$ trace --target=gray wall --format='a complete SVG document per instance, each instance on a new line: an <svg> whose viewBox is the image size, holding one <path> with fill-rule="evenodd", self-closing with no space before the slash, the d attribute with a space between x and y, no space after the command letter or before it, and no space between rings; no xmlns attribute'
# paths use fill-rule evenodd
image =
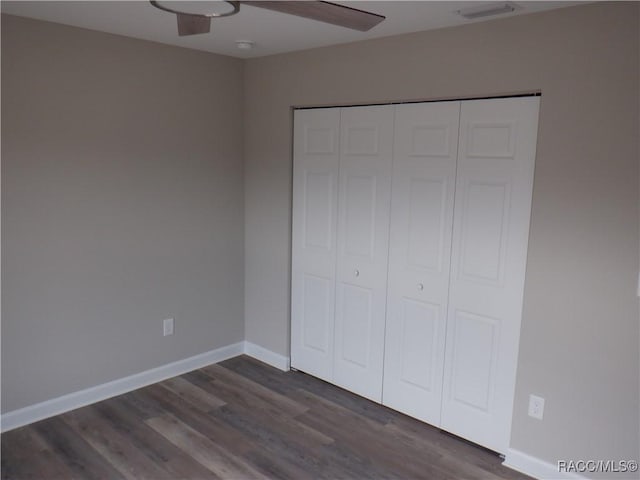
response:
<svg viewBox="0 0 640 480"><path fill-rule="evenodd" d="M243 340L243 226L242 105L243 64L240 60L80 29L2 15L2 408L5 412ZM170 316L176 319L175 336L162 337L162 319Z"/></svg>
<svg viewBox="0 0 640 480"><path fill-rule="evenodd" d="M533 15L250 60L245 65L245 307L246 339L285 355L289 352L291 170L291 106L344 104L491 95L541 90L542 94L531 229L512 441L512 447L553 463L558 459L614 459L639 458L639 347L637 286L639 258L638 158L639 96L638 57L639 3L591 4ZM529 392L546 397L544 422L532 419L525 414Z"/></svg>

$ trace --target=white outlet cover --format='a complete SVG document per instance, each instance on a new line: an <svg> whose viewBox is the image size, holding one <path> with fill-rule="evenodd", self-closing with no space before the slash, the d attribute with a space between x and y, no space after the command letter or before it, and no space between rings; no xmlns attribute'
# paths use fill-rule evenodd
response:
<svg viewBox="0 0 640 480"><path fill-rule="evenodd" d="M529 397L528 415L534 418L541 420L543 419L545 399L544 398L531 394Z"/></svg>
<svg viewBox="0 0 640 480"><path fill-rule="evenodd" d="M173 335L174 333L174 319L172 318L167 318L169 319L164 319L163 324L163 334L164 336Z"/></svg>

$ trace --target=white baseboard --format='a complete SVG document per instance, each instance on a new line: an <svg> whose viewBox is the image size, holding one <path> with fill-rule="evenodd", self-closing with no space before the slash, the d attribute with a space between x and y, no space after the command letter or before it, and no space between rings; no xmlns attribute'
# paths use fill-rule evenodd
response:
<svg viewBox="0 0 640 480"><path fill-rule="evenodd" d="M0 430L4 432L87 405L107 399L158 382L240 355L246 351L245 341L233 344L155 368L106 383L39 403L3 414L0 418ZM259 347L255 346L267 353L272 353ZM246 354L254 356L250 352ZM256 356L263 361L268 362Z"/></svg>
<svg viewBox="0 0 640 480"><path fill-rule="evenodd" d="M533 477L540 480L563 480L567 479L576 480L586 480L586 477L573 472L559 472L557 464L550 463L524 453L514 449L508 449L503 465L512 469Z"/></svg>
<svg viewBox="0 0 640 480"><path fill-rule="evenodd" d="M85 389L3 414L0 418L0 431L4 432L57 415L156 383L242 354L246 354L276 368L285 371L290 369L290 359L250 342L243 341L223 347L113 381Z"/></svg>
<svg viewBox="0 0 640 480"><path fill-rule="evenodd" d="M290 371L290 358L276 353L251 342L245 341L244 344L244 352L245 354L283 371Z"/></svg>
<svg viewBox="0 0 640 480"><path fill-rule="evenodd" d="M283 371L290 371L290 358L276 353L251 342L244 341L223 347L116 380L6 413L0 416L0 431L4 432L122 394L234 357L245 354ZM503 465L520 472L541 480L586 480L586 477L570 472L559 472L557 466L514 449L508 449Z"/></svg>

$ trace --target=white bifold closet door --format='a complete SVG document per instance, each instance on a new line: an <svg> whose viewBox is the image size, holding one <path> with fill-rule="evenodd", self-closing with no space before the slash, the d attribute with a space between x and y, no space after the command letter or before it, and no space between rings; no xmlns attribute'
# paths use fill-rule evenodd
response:
<svg viewBox="0 0 640 480"><path fill-rule="evenodd" d="M539 97L462 101L456 187L451 269L442 408L442 428L499 452L506 452L510 436L525 275L537 131Z"/></svg>
<svg viewBox="0 0 640 480"><path fill-rule="evenodd" d="M333 383L377 402L382 401L382 390L387 280L389 217L391 190L394 106L393 105L341 108L340 170L339 178L335 330Z"/></svg>
<svg viewBox="0 0 640 480"><path fill-rule="evenodd" d="M291 363L297 368L325 380L332 381L333 369L335 298L337 206L339 165L340 110L335 108L296 110L294 122L294 144L292 246Z"/></svg>
<svg viewBox="0 0 640 480"><path fill-rule="evenodd" d="M293 199L291 366L505 454L510 436L523 299L537 129L539 97L511 98L378 106L300 110L295 112Z"/></svg>
<svg viewBox="0 0 640 480"><path fill-rule="evenodd" d="M451 249L460 101L401 105L396 108L394 146L393 187L390 234L389 271L383 399L384 404L434 425L440 425L440 420Z"/></svg>
<svg viewBox="0 0 640 480"><path fill-rule="evenodd" d="M382 385L386 304L389 222L392 162L394 106L368 106L362 107L297 110L294 122L294 157L292 243L292 287L291 362L294 367L378 402L382 401Z"/></svg>
<svg viewBox="0 0 640 480"><path fill-rule="evenodd" d="M383 400L384 404L499 452L507 452L513 407L531 201L539 98L528 97L396 106L393 181Z"/></svg>

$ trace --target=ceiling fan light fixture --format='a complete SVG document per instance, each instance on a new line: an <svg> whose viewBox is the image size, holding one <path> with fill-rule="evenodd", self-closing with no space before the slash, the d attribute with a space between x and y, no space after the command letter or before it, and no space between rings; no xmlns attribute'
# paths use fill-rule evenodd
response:
<svg viewBox="0 0 640 480"><path fill-rule="evenodd" d="M227 17L238 13L240 8L240 1L164 1L150 0L151 5L159 9L176 15L179 36L185 36L197 34L210 33L210 28L211 18ZM213 9L214 6L218 8Z"/></svg>
<svg viewBox="0 0 640 480"><path fill-rule="evenodd" d="M510 13L521 7L512 2L500 2L498 3L493 3L461 9L455 12L466 19L473 19L501 14Z"/></svg>
<svg viewBox="0 0 640 480"><path fill-rule="evenodd" d="M240 9L240 1L184 1L150 0L151 5L161 10L179 15L186 15L213 18L227 17L238 13Z"/></svg>
<svg viewBox="0 0 640 480"><path fill-rule="evenodd" d="M241 3L247 5L310 19L364 32L369 30L384 20L385 16L326 1L314 0L282 0L278 1L264 0L240 0L236 1L226 0L222 1L210 0L191 1L185 0L149 0L152 6L164 11L177 14L179 35L189 35L209 32L211 18L231 16L239 12ZM213 6L217 7L214 12Z"/></svg>

